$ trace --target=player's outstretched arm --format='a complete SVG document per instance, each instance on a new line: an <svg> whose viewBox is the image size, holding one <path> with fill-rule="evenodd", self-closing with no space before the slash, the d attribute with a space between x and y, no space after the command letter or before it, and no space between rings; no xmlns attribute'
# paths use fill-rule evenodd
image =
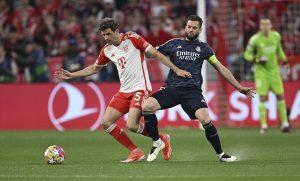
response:
<svg viewBox="0 0 300 181"><path fill-rule="evenodd" d="M90 65L81 70L74 72L70 72L66 70L62 69L54 73L54 77L59 79L62 80L67 80L75 78L88 76L96 73L100 70L102 66L92 65Z"/></svg>
<svg viewBox="0 0 300 181"><path fill-rule="evenodd" d="M147 52L147 55L156 59L161 62L175 72L178 76L183 77L187 77L191 78L191 73L186 71L179 68L175 65L164 55L154 48L152 47L151 46Z"/></svg>
<svg viewBox="0 0 300 181"><path fill-rule="evenodd" d="M212 64L217 71L234 87L240 92L245 95L249 98L254 98L254 95L255 93L252 87L243 87L234 77L230 71L219 62L218 61L213 64Z"/></svg>

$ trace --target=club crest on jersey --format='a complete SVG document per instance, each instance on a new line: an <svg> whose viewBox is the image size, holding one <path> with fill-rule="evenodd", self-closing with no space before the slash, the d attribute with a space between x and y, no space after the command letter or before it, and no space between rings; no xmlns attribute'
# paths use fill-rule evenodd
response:
<svg viewBox="0 0 300 181"><path fill-rule="evenodd" d="M124 52L128 52L129 48L128 45L125 45L123 48Z"/></svg>
<svg viewBox="0 0 300 181"><path fill-rule="evenodd" d="M202 51L201 50L201 49L198 45L196 48L197 53L198 52Z"/></svg>

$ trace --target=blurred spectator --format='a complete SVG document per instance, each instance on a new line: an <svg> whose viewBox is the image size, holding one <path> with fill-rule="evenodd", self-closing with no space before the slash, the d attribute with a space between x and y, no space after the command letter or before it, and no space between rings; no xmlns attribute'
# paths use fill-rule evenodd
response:
<svg viewBox="0 0 300 181"><path fill-rule="evenodd" d="M77 42L78 55L92 64L95 55L91 55L91 50L95 51L96 57L99 51L105 44L98 31L98 26L99 20L105 17L111 17L117 19L120 25L120 32L130 31L134 31L143 36L154 46L161 44L174 37L180 37L184 35L184 20L188 15L196 13L197 5L197 0L100 0L24 0L0 0L0 40L8 53L15 55L19 70L17 81L25 82L24 73L28 72L29 77L34 81L35 74L33 74L33 60L26 60L30 53L25 53L25 47L29 44L33 44L34 53L39 51L45 65L47 63L46 58L50 57L64 56L69 44L69 36ZM295 1L277 1L267 0L233 1L206 0L207 8L207 39L222 61L224 53L231 58L237 56L230 56L242 44L246 44L250 36L257 31L257 20L262 14L272 16L275 27L274 28L282 34L283 46L287 55L300 54L299 34L300 28L299 2ZM95 76L92 80L97 81L118 81L114 65L109 65L99 74L99 78ZM224 27L225 20L236 16L241 17L241 19L235 19L228 24L229 28L232 28L233 33ZM234 39L236 46L228 46L227 41L227 37L231 37L237 33L238 37ZM236 32L234 28L239 25L241 26L240 31ZM228 17L222 17L224 13L228 12ZM225 9L223 4L227 5Z"/></svg>
<svg viewBox="0 0 300 181"><path fill-rule="evenodd" d="M105 18L105 17L109 17L116 18L117 14L117 11L114 6L115 6L114 1L115 0L103 0L103 5L102 9L98 12L97 16L97 20L98 18L99 20Z"/></svg>
<svg viewBox="0 0 300 181"><path fill-rule="evenodd" d="M17 72L16 65L14 61L12 56L8 55L8 54L5 50L2 44L0 44L0 82L3 83L15 82L16 80Z"/></svg>
<svg viewBox="0 0 300 181"><path fill-rule="evenodd" d="M139 9L135 9L132 14L127 15L126 18L126 25L124 29L125 33L127 31L133 31L144 37L148 35L148 32L146 28L143 23L144 23L143 17L142 14Z"/></svg>
<svg viewBox="0 0 300 181"><path fill-rule="evenodd" d="M49 80L48 66L47 64L45 55L42 46L36 44L30 40L26 39L23 39L19 40L14 53L18 65L19 73L21 73L21 81L25 81L24 79L26 69L29 68L29 73L30 77L26 81L30 82L48 82Z"/></svg>
<svg viewBox="0 0 300 181"><path fill-rule="evenodd" d="M163 43L164 43L172 38L172 36L168 33L164 31L162 27L162 23L159 17L154 17L151 19L150 30L148 36L146 38L148 42L154 46L157 46Z"/></svg>
<svg viewBox="0 0 300 181"><path fill-rule="evenodd" d="M225 43L225 42L221 28L218 22L217 17L213 14L212 16L208 16L207 27L207 41L208 43L215 52L216 55L221 63L226 66L227 64L226 60L227 50Z"/></svg>
<svg viewBox="0 0 300 181"><path fill-rule="evenodd" d="M171 14L170 9L171 11L171 4L170 4L165 0L155 0L150 3L152 3L151 6L151 15L155 17L159 16L163 10L164 11L167 12L168 16L172 15Z"/></svg>
<svg viewBox="0 0 300 181"><path fill-rule="evenodd" d="M169 17L167 10L163 9L162 11L161 9L159 16L162 23L162 27L164 31L170 34L172 34L172 33L174 30L174 24L173 20Z"/></svg>
<svg viewBox="0 0 300 181"><path fill-rule="evenodd" d="M179 17L187 17L192 14L196 14L196 7L197 1L191 0L186 0L182 1L180 0L179 3L176 4L176 6L174 6L173 10L174 16Z"/></svg>
<svg viewBox="0 0 300 181"><path fill-rule="evenodd" d="M81 56L78 50L78 44L75 38L70 38L68 43L68 47L65 51L64 56L63 54L62 67L66 70L72 72L80 70L84 68L84 57ZM75 82L82 81L85 79L81 78L71 79L70 81Z"/></svg>
<svg viewBox="0 0 300 181"><path fill-rule="evenodd" d="M174 21L174 27L172 32L171 33L172 36L177 37L183 37L185 34L185 30L184 32L185 26L185 17L178 17L180 18L175 18Z"/></svg>
<svg viewBox="0 0 300 181"><path fill-rule="evenodd" d="M33 62L29 65L30 74L31 78L31 82L35 83L40 82L49 82L49 72L45 54L44 50L42 46L37 44L32 44L32 47L25 47L29 50L27 50L29 53L29 59L32 59Z"/></svg>

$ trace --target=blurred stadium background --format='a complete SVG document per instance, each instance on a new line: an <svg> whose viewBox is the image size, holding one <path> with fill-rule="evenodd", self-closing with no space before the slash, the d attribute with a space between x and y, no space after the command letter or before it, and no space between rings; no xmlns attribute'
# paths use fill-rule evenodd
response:
<svg viewBox="0 0 300 181"><path fill-rule="evenodd" d="M291 66L291 74L287 75L282 71L285 86L289 117L293 126L296 127L300 121L299 105L300 99L300 46L299 42L300 34L300 3L296 0L277 1L269 0L255 0L251 1L231 0L212 0L202 1L188 0L182 1L154 0L156 1L142 0L115 1L111 0L86 1L58 0L17 0L15 1L0 1L0 31L1 53L2 58L0 74L1 100L1 118L0 129L53 129L50 109L58 109L53 111L53 119L62 116L68 105L67 95L72 99L79 100L70 91L74 90L84 96L82 101L86 101L86 107L95 107L99 108L99 104L104 105L103 110L111 97L118 89L118 77L116 68L112 63L96 75L80 79L72 80L72 84L60 84L57 89L63 88L68 92L58 94L66 99L57 99L56 92L53 96L53 105L48 105L50 101L50 91L52 94L57 81L53 77L53 72L62 67L70 71L78 70L89 64L93 64L101 48L105 43L97 30L100 18L113 17L119 21L121 32L134 31L143 36L155 47L174 37L184 36L184 20L188 15L200 13L204 17L205 29L202 34L202 39L211 45L220 61L229 68L237 79L245 84L252 84L253 79L252 64L243 60L243 52L249 39L258 29L258 20L260 16L265 15L271 17L275 29L281 33L283 46ZM218 124L226 126L258 126L258 119L257 98L251 102L239 94L216 73L212 66L206 63L204 75L207 79L206 87L207 91L206 98L209 104L211 117ZM184 125L197 127L197 121L190 121L180 107L159 112L162 126L170 126ZM154 60L148 58L147 62L154 90L161 86L169 70ZM268 105L270 125L278 125L275 96L270 93ZM104 94L102 103L87 92L87 82L93 82L100 88L99 92ZM82 128L79 122L67 120L70 128ZM89 120L95 120L102 110L98 109L97 113L85 117ZM36 104L27 106L32 99ZM32 115L31 110L36 110L36 115ZM17 114L13 114L15 110L19 110ZM77 116L82 121L82 116Z"/></svg>
<svg viewBox="0 0 300 181"><path fill-rule="evenodd" d="M106 148L103 144L96 144L92 149L88 146L101 139L106 144L112 145L113 140L102 134L72 131L61 133L54 130L100 130L101 117L110 99L119 87L117 71L112 63L93 76L59 84L53 77L53 72L61 68L73 71L81 69L86 65L93 64L101 48L106 44L97 30L100 18L113 17L119 21L121 32L134 31L141 35L155 47L174 37L184 36L184 22L187 15L200 13L204 19L205 27L202 37L214 50L221 63L228 67L237 79L245 85L253 85L252 64L244 60L243 53L248 40L258 29L258 20L263 15L270 16L275 30L281 33L283 47L291 67L291 74L282 73L290 122L295 131L290 137L275 132L266 136L265 140L258 136L258 97L251 101L240 94L221 78L209 64L205 65L206 87L206 99L210 107L210 114L213 120L223 131L225 144L236 145L241 144L244 150L256 147L266 151L261 157L266 156L267 160L257 162L263 164L271 160L271 164L260 169L273 168L272 172L267 172L274 180L300 177L293 172L299 168L299 153L286 155L289 150L299 151L299 135L297 131L300 121L300 0L144 0L0 0L0 141L4 148L8 148L9 153L0 150L0 180L16 179L24 177L40 180L43 176L30 177L33 168L39 170L43 149L54 143L64 145L70 150L77 150L76 144L90 148L91 153L86 161L92 165L103 164L110 161L117 162L116 157L120 156L118 144L108 147L106 151L115 150L113 156L105 154L98 155L101 150L96 147ZM157 112L160 128L171 128L170 132L181 142L177 143L178 152L174 159L179 165L190 164L180 162L196 160L195 165L201 167L203 163L209 165L208 169L216 167L221 170L214 179L223 178L238 180L242 175L235 175L241 168L250 179L255 176L261 176L260 180L268 178L266 172L254 168L259 150L249 155L248 163L237 165L230 171L222 166L210 162L213 158L208 145L202 151L209 156L201 159L200 154L191 158L184 157L185 152L184 139L193 139L186 130L176 129L172 127L198 128L198 122L189 119L180 106L170 109ZM161 167L174 169L175 176L150 168L156 175L147 178L166 179L197 179L201 178L212 179L204 171L200 172L191 166L187 176L170 162ZM150 76L155 91L162 85L169 71L153 59L146 59ZM130 171L130 166L115 168L112 163L106 170L107 175L98 176L94 178L135 179L146 179L147 165L140 165L144 173L139 177L129 176L135 174L113 176L112 168L124 173ZM271 93L267 104L269 126L278 127L279 123L276 107L276 97ZM77 167L67 167L58 173L72 174L72 169L81 169L80 163L70 159L69 164ZM48 176L44 178L61 178L51 175L58 170L50 167L50 173L40 172ZM69 154L74 159L85 151L81 150ZM92 174L98 170L89 169L88 165L84 165L86 172ZM132 135L141 145L146 145L138 136ZM78 175L78 179L90 178L89 174ZM288 171L279 167L278 163L284 163ZM124 117L117 123L124 127ZM89 109L89 113L81 114L84 108ZM197 136L193 128L190 135ZM76 139L88 139L78 143ZM32 152L37 152L32 156L26 157ZM243 152L235 151L239 154L245 156ZM37 130L50 130L47 132L41 132ZM19 168L16 164L24 164ZM33 144L32 148L26 144ZM70 176L71 180L77 178ZM84 162L83 157L79 162ZM140 169L136 164L135 169ZM240 139L234 141L229 139ZM18 172L22 167L23 171Z"/></svg>

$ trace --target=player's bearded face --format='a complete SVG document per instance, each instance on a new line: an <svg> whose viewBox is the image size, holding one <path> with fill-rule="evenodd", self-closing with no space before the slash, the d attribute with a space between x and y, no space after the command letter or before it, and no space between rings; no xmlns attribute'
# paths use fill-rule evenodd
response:
<svg viewBox="0 0 300 181"><path fill-rule="evenodd" d="M189 20L186 25L185 30L187 39L192 40L193 40L197 39L200 33L201 29L198 21L193 21Z"/></svg>

